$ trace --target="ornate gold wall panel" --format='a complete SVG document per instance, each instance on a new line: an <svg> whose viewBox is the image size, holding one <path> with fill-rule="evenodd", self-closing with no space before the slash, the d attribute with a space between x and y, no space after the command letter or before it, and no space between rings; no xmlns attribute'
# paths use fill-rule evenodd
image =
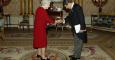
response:
<svg viewBox="0 0 115 60"><path fill-rule="evenodd" d="M23 12L24 11L24 7L23 4L22 4L23 2L22 3L18 3L21 2L21 0L11 0L11 2L7 6L4 6L4 12L5 14L11 14L11 15L20 15L20 13L25 13ZM91 14L93 14L93 13L98 13L98 8L96 6L94 6L91 0L82 0L83 1L83 10L84 10L85 16L90 16ZM103 13L115 14L115 6L114 5L115 4L115 0L108 0L108 3L103 7ZM40 3L39 2L40 0L33 0L33 9L32 9L35 12L36 9L37 9L37 7L39 7L40 6ZM58 4L56 4L57 6ZM22 0L23 1L23 0ZM76 0L77 1L77 0ZM22 5L22 6L21 5ZM22 6L23 6L23 7Z"/></svg>
<svg viewBox="0 0 115 60"><path fill-rule="evenodd" d="M29 0L28 5L28 14L33 14L33 0Z"/></svg>
<svg viewBox="0 0 115 60"><path fill-rule="evenodd" d="M31 15L33 14L33 0L20 0L20 14L22 15L26 14Z"/></svg>
<svg viewBox="0 0 115 60"><path fill-rule="evenodd" d="M24 0L20 0L20 15L24 15L24 8L25 8L24 4Z"/></svg>

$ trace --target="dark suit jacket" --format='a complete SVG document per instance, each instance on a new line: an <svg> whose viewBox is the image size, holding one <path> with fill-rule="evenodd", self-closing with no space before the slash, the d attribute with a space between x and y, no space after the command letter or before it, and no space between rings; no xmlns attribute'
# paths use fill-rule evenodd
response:
<svg viewBox="0 0 115 60"><path fill-rule="evenodd" d="M81 28L81 30L85 30L86 28L85 20L83 10L81 6L77 4L74 4L72 9L71 10L71 11L67 17L65 19L66 24L67 22L71 25L72 29L72 32L75 33L75 29L74 26L78 24L82 25L81 26L80 30ZM78 38L82 39L80 40L85 40L86 42L87 38L87 32L82 32L84 33L77 33Z"/></svg>

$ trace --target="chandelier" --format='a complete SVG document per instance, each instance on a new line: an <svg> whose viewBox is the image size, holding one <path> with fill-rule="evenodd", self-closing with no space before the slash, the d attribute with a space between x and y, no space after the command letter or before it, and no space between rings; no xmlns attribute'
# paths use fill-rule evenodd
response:
<svg viewBox="0 0 115 60"><path fill-rule="evenodd" d="M93 4L99 8L98 12L101 13L102 11L102 7L106 4L108 0L92 0Z"/></svg>

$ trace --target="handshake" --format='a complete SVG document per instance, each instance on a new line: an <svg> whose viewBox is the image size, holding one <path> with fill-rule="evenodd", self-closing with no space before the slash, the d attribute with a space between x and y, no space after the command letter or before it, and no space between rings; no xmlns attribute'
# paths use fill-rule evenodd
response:
<svg viewBox="0 0 115 60"><path fill-rule="evenodd" d="M55 20L55 24L64 23L64 20Z"/></svg>

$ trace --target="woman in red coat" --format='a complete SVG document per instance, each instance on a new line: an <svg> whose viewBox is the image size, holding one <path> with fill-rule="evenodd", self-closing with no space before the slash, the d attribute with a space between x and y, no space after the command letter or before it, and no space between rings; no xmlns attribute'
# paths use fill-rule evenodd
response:
<svg viewBox="0 0 115 60"><path fill-rule="evenodd" d="M55 23L53 22L56 20L54 20L48 16L46 9L48 9L50 2L46 0L42 0L41 2L42 6L38 7L35 14L34 28L34 35L33 46L36 50L37 48L37 57L40 56L42 57L42 60L47 60L47 57L45 56L45 52L47 45L47 39L46 30L47 24Z"/></svg>

